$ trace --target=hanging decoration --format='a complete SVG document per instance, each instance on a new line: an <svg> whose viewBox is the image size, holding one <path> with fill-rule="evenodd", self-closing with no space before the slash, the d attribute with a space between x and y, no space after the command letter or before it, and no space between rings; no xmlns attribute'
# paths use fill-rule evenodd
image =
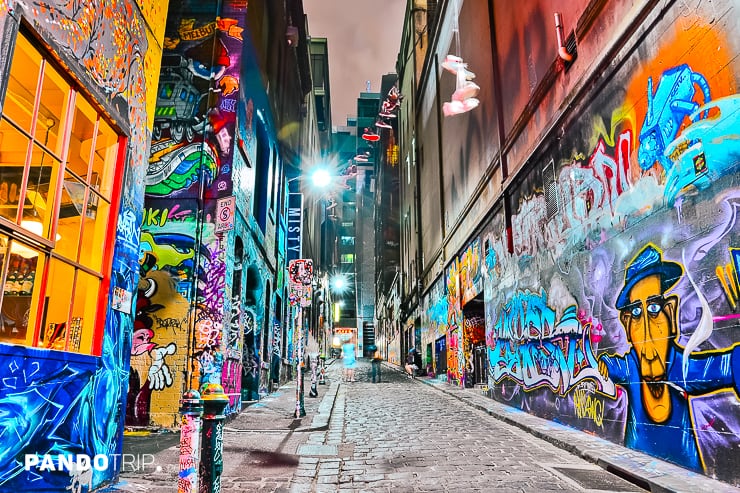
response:
<svg viewBox="0 0 740 493"><path fill-rule="evenodd" d="M366 127L362 135L362 139L371 142L376 142L380 140L380 136L374 131L371 129Z"/></svg>
<svg viewBox="0 0 740 493"><path fill-rule="evenodd" d="M391 120L396 118L397 116L394 112L400 107L400 103L403 97L398 91L397 87L394 85L389 91L381 106L381 110L378 115L378 118L375 124L378 128L392 130Z"/></svg>
<svg viewBox="0 0 740 493"><path fill-rule="evenodd" d="M460 45L459 27L458 22L459 11L457 0L454 3L455 11L453 25L457 55L449 54L441 64L444 69L452 73L456 76L456 89L451 97L451 101L443 103L443 113L445 117L457 115L465 113L477 107L480 103L476 97L481 88L471 80L476 77L474 73L468 70L468 66L459 55Z"/></svg>

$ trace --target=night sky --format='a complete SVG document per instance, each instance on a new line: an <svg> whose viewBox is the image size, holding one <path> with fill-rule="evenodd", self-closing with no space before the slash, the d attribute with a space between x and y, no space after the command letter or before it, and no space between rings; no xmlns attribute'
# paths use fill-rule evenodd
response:
<svg viewBox="0 0 740 493"><path fill-rule="evenodd" d="M327 37L328 43L332 114L332 122L334 126L345 125L347 116L356 116L356 100L360 92L366 92L366 80L371 81L371 92L378 92L382 75L395 72L395 65L400 46L400 40L406 4L406 0L304 0L304 10L308 17L309 35L315 37Z"/></svg>

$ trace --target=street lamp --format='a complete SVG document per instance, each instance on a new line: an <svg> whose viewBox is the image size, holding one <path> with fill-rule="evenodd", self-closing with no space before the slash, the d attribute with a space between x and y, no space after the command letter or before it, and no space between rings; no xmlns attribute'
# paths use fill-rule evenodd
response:
<svg viewBox="0 0 740 493"><path fill-rule="evenodd" d="M333 177L326 168L319 167L309 174L311 184L317 188L321 189L325 188L331 184ZM286 183L291 183L298 180L302 179L306 177L306 175L301 174L296 176L289 178Z"/></svg>
<svg viewBox="0 0 740 493"><path fill-rule="evenodd" d="M332 177L327 170L323 169L324 168L319 168L312 173L311 177L314 185L319 188L323 188L329 185L332 181Z"/></svg>
<svg viewBox="0 0 740 493"><path fill-rule="evenodd" d="M350 286L346 274L340 273L333 275L330 284L332 291L336 293L340 294L348 290Z"/></svg>
<svg viewBox="0 0 740 493"><path fill-rule="evenodd" d="M345 279L343 277L339 277L334 280L334 286L335 290L339 292L343 291L346 285Z"/></svg>
<svg viewBox="0 0 740 493"><path fill-rule="evenodd" d="M313 293L318 286L318 282L314 286L314 277L312 253L304 248L303 237L314 237L310 231L303 232L304 227L311 228L304 223L304 213L305 209L304 194L296 192L299 187L287 187L296 191L288 193L287 239L288 282L289 292L288 318L296 333L296 401L295 418L305 417L304 396L304 375L308 369L305 360L305 352L310 330L317 321L315 312L317 308ZM311 174L303 174L287 179L286 185L303 178L309 178L314 188L323 190L331 183L332 177L324 167L316 167Z"/></svg>

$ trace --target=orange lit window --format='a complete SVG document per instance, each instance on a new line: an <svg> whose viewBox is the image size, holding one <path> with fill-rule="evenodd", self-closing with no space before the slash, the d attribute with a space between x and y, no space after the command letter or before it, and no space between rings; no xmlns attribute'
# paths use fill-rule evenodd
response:
<svg viewBox="0 0 740 493"><path fill-rule="evenodd" d="M124 140L100 113L24 35L20 35L15 46L0 121L0 261L3 291L0 295L0 342L98 355L104 320L96 320L105 304L106 267L109 263L117 197L114 187L115 178L120 175L119 162Z"/></svg>

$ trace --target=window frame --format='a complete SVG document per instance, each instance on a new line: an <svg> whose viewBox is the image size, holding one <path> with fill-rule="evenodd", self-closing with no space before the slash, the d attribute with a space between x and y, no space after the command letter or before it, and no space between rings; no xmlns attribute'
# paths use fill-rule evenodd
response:
<svg viewBox="0 0 740 493"><path fill-rule="evenodd" d="M24 342L0 340L1 344L17 345L42 350L53 350L85 356L97 357L101 355L106 323L105 317L109 307L111 275L126 161L128 138L124 132L109 116L105 109L63 65L53 51L45 47L31 28L24 23L19 29L5 68L8 80L13 69L20 42L28 43L40 60L36 81L30 83L36 91L32 104L30 129L24 129L6 112L5 103L0 108L0 120L28 139L28 149L22 163L23 169L15 222L0 216L0 235L8 238L0 273L3 285L10 274L11 245L16 244L32 249L37 255L34 284L38 284L32 297L29 312L36 315L30 317ZM74 258L62 255L56 249L65 173L78 177L78 173L68 167L70 162L70 141L74 132L73 124L78 103L90 105L95 115L93 142L102 136L99 130L102 123L107 124L111 132L110 137L117 147L110 160L103 163L103 167L113 166L109 196L98 190L92 180L85 179L81 216L82 222L77 241L82 241L85 227L85 218L87 209L95 193L98 200L109 201L108 212L98 220L104 221L102 253L97 271L88 266L80 253L83 248L81 244ZM42 334L46 329L46 311L50 293L49 274L54 259L71 267L75 272L69 301L71 305L66 318L65 349L53 349L39 346ZM50 206L48 231L41 236L21 226L24 209L28 209L26 192L33 167L32 150L38 148L58 161L57 170L53 170L46 198ZM41 99L44 80L50 71L66 85L66 108L58 115L60 132L57 138L62 140L58 153L47 147L37 129L38 118L43 118ZM69 342L75 316L73 308L79 273L84 273L96 280L95 305L85 309L85 313L93 313L94 320L84 330L89 332L82 340L88 339L90 343L76 350L71 348ZM89 158L87 165L89 174L95 169L94 158ZM3 85L2 102L6 99L9 86ZM0 294L0 308L4 303L4 289ZM89 156L94 156L95 146L92 142Z"/></svg>

